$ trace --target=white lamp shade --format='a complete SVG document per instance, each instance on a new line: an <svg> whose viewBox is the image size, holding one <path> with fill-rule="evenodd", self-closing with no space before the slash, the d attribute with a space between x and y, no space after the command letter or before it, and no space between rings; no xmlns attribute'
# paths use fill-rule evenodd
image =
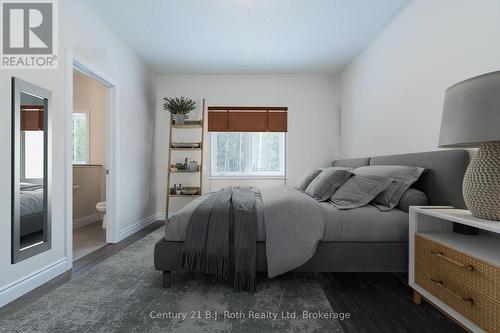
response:
<svg viewBox="0 0 500 333"><path fill-rule="evenodd" d="M447 89L445 96L439 141L439 147L475 147L488 142L500 141L500 71L490 73L474 77L458 83Z"/></svg>

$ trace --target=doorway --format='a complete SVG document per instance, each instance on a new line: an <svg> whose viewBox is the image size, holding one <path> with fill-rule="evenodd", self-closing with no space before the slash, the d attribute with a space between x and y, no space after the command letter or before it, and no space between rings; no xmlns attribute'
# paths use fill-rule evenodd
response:
<svg viewBox="0 0 500 333"><path fill-rule="evenodd" d="M106 123L108 88L97 80L74 69L73 74L73 93L72 134L73 194L73 257L75 261L106 245L106 210L107 206L106 197Z"/></svg>
<svg viewBox="0 0 500 333"><path fill-rule="evenodd" d="M116 241L115 199L116 195L115 178L116 129L113 125L116 86L79 61L73 59L71 71L72 93L68 131L72 140L68 147L68 155L71 164L68 168L68 183L72 185L68 200L68 206L71 216L68 237L71 241L68 245L68 252L75 262L100 248Z"/></svg>

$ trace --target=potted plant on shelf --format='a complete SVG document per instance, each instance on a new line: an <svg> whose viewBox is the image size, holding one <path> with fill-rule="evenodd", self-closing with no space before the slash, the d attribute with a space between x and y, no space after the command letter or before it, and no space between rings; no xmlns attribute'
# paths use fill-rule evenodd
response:
<svg viewBox="0 0 500 333"><path fill-rule="evenodd" d="M196 108L196 104L195 101L189 98L181 96L182 97L178 97L170 98L164 97L163 100L164 100L163 109L171 113L174 120L174 124L178 125L180 124L184 124L187 118L187 114Z"/></svg>

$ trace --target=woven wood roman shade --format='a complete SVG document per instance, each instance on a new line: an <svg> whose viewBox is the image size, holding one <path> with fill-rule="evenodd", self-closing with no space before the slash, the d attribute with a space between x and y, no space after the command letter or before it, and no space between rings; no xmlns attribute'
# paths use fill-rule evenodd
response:
<svg viewBox="0 0 500 333"><path fill-rule="evenodd" d="M210 106L208 109L208 131L223 132L287 132L287 107L240 107L218 106Z"/></svg>
<svg viewBox="0 0 500 333"><path fill-rule="evenodd" d="M44 110L43 106L33 105L21 105L21 130L26 131L35 131L44 130Z"/></svg>

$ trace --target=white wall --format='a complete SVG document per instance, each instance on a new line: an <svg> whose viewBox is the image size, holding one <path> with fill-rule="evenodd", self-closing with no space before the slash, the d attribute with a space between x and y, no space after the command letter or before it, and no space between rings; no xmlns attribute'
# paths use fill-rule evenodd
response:
<svg viewBox="0 0 500 333"><path fill-rule="evenodd" d="M73 112L77 112L84 111L88 112L89 130L89 159L88 164L92 164L106 166L106 117L108 101L108 88L96 80L80 73L75 69L73 83Z"/></svg>
<svg viewBox="0 0 500 333"><path fill-rule="evenodd" d="M287 164L288 183L293 183L305 169L328 166L334 158L338 157L338 108L337 79L332 76L270 75L159 75L157 79L157 100L155 128L155 166L156 202L158 212L165 212L166 174L168 151L168 134L169 114L162 110L162 98L182 95L195 99L200 106L203 97L207 100L207 105L272 106L287 106L289 115ZM204 159L204 191L229 184L251 184L260 186L275 184L283 184L283 181L220 181L208 180L210 157L209 145L206 147ZM175 179L171 184L180 182L185 185L189 180L174 175ZM171 213L180 207L174 204ZM172 199L171 204L176 200L182 205L181 199ZM206 143L209 144L209 138L206 134Z"/></svg>
<svg viewBox="0 0 500 333"><path fill-rule="evenodd" d="M436 150L440 125L444 92L452 84L472 76L500 69L500 0L415 0L378 36L371 43L343 72L341 78L341 104L342 134L341 153L343 157L355 157L432 150Z"/></svg>
<svg viewBox="0 0 500 333"><path fill-rule="evenodd" d="M112 77L119 85L119 121L116 125L119 129L119 136L121 140L119 155L120 211L119 230L134 230L133 225L154 213L154 201L150 200L151 192L153 127L155 100L155 76L136 54L129 49L81 0L71 1L59 1L59 68L55 70L0 70L0 153L4 158L4 163L0 164L0 255L0 306L70 267L71 263L66 262L66 228L67 228L65 200L66 192L65 176L66 172L65 149L67 140L72 140L66 136L67 106L68 97L71 93L71 73L67 69L66 56L69 49L73 49L76 55L102 72ZM52 198L52 248L48 251L14 265L10 263L11 252L10 247L11 227L10 204L11 197L10 188L11 176L10 163L6 163L11 152L11 113L10 82L12 75L51 90L53 95L52 122L53 140L52 145L53 157L51 174L53 179Z"/></svg>

